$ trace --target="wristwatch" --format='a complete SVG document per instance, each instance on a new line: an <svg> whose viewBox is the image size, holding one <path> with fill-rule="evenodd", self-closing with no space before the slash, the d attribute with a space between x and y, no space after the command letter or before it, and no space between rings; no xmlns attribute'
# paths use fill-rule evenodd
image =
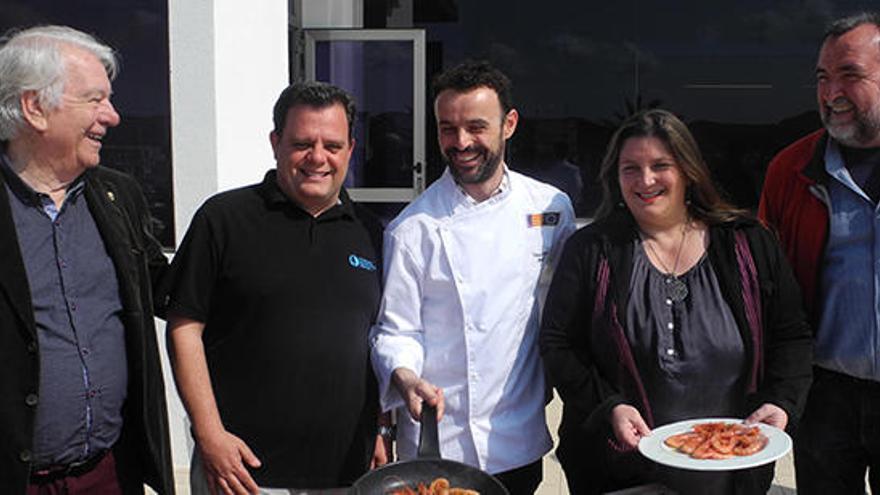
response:
<svg viewBox="0 0 880 495"><path fill-rule="evenodd" d="M378 434L387 440L392 440L392 441L396 439L396 425L379 425L378 430Z"/></svg>

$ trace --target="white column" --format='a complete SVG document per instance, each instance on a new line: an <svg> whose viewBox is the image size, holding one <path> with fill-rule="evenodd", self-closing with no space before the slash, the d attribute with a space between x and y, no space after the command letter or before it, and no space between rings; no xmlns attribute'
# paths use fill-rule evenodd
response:
<svg viewBox="0 0 880 495"><path fill-rule="evenodd" d="M284 0L261 0L260 2L218 1L215 8L215 64L218 167L218 186L222 190L260 181L267 170L276 166L268 137L272 129L272 109L279 94L289 83L288 1Z"/></svg>
<svg viewBox="0 0 880 495"><path fill-rule="evenodd" d="M179 243L194 212L202 200L217 190L218 185L217 160L217 130L216 111L214 107L216 91L214 79L214 9L212 0L169 0L169 42L173 187L175 218L175 240Z"/></svg>

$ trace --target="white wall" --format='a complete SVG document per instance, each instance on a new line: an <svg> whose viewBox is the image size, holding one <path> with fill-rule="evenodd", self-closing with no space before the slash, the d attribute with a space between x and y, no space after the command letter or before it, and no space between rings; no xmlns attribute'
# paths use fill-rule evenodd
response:
<svg viewBox="0 0 880 495"><path fill-rule="evenodd" d="M214 106L216 91L214 80L214 9L212 0L169 0L170 81L173 179L176 237L178 244L193 213L203 199L217 190L217 120Z"/></svg>
<svg viewBox="0 0 880 495"><path fill-rule="evenodd" d="M286 0L261 0L260 2L218 1L215 14L215 102L217 124L218 176L218 189L223 190L261 180L266 170L275 166L268 135L272 129L272 109L279 94L289 83L288 5Z"/></svg>
<svg viewBox="0 0 880 495"><path fill-rule="evenodd" d="M288 0L260 0L259 4L245 2L204 0L169 0L172 134L176 239L181 239L195 210L209 196L216 192L260 181L266 170L274 166L268 135L272 128L272 107L278 95L288 84Z"/></svg>

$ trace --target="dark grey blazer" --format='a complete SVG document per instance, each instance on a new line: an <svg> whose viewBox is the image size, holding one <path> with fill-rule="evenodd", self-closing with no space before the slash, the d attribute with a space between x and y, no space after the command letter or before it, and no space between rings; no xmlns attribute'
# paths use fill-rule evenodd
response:
<svg viewBox="0 0 880 495"><path fill-rule="evenodd" d="M101 166L86 172L84 194L117 273L123 307L129 380L127 401L124 407L122 436L113 451L118 463L124 463L134 482L147 483L160 494L173 494L174 487L164 387L155 327L153 291L167 267L167 261L152 233L146 202L136 180L122 173ZM39 395L39 351L28 282L9 205L4 176L0 173L0 493L24 493L28 482L36 404L30 394Z"/></svg>

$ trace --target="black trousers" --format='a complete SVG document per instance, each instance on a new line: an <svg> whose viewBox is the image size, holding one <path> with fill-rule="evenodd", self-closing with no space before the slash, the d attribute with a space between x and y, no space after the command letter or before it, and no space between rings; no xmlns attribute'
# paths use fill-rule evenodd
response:
<svg viewBox="0 0 880 495"><path fill-rule="evenodd" d="M798 493L802 495L833 495L864 494L866 470L873 493L880 493L880 383L861 379L819 368L814 368L814 379L803 416L794 436L796 478Z"/></svg>
<svg viewBox="0 0 880 495"><path fill-rule="evenodd" d="M542 459L540 459L530 464L494 475L507 489L511 495L533 495L541 482L543 477L543 470Z"/></svg>

